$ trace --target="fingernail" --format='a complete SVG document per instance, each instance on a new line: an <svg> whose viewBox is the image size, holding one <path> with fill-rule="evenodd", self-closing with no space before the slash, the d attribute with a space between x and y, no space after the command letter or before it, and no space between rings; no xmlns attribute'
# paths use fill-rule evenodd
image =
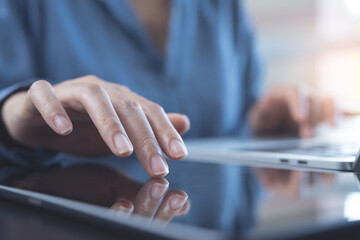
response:
<svg viewBox="0 0 360 240"><path fill-rule="evenodd" d="M119 154L122 154L127 152L131 152L133 151L133 147L132 146L128 140L125 136L125 135L121 133L117 133L114 137L114 143L117 149Z"/></svg>
<svg viewBox="0 0 360 240"><path fill-rule="evenodd" d="M157 200L163 197L163 196L167 190L168 188L168 184L166 184L154 183L154 184L151 189L151 194L152 198L153 198Z"/></svg>
<svg viewBox="0 0 360 240"><path fill-rule="evenodd" d="M54 118L54 123L56 127L61 133L62 134L63 134L71 130L71 125L67 119L63 116L59 115L56 115Z"/></svg>
<svg viewBox="0 0 360 240"><path fill-rule="evenodd" d="M118 213L128 214L132 212L133 211L133 207L129 207L120 205L116 207L115 211Z"/></svg>
<svg viewBox="0 0 360 240"><path fill-rule="evenodd" d="M172 140L170 144L170 150L174 157L177 157L175 158L186 156L188 153L186 146L181 141L174 139L176 140Z"/></svg>
<svg viewBox="0 0 360 240"><path fill-rule="evenodd" d="M165 163L163 158L159 155L155 155L151 160L151 167L154 174L157 175L167 174L169 172L168 168Z"/></svg>
<svg viewBox="0 0 360 240"><path fill-rule="evenodd" d="M116 203L111 207L110 211L116 215L117 216L127 216L131 215L134 209L134 206L126 202L122 203Z"/></svg>
<svg viewBox="0 0 360 240"><path fill-rule="evenodd" d="M185 203L188 198L188 196L184 196L176 194L171 200L170 203L171 208L175 210L181 208Z"/></svg>

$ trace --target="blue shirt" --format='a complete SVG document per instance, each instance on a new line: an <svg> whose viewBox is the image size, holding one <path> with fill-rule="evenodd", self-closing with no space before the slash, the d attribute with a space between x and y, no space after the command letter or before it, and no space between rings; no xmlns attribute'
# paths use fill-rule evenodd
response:
<svg viewBox="0 0 360 240"><path fill-rule="evenodd" d="M258 72L252 32L250 28L240 0L171 0L169 32L165 55L160 54L132 8L129 0L64 0L58 1L36 0L0 0L0 98L4 98L13 90L20 86L29 86L31 79L45 79L54 84L66 80L90 74L95 75L105 80L125 85L135 92L161 105L168 112L179 112L189 116L192 128L185 137L198 137L240 135L246 126L246 114L258 95ZM18 152L0 145L0 157L20 164L31 161L23 154L19 156Z"/></svg>

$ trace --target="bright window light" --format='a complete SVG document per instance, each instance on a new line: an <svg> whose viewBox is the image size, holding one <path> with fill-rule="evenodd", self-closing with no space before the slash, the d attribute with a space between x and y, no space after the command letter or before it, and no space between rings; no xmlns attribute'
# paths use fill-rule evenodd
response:
<svg viewBox="0 0 360 240"><path fill-rule="evenodd" d="M360 204L359 206L360 198L360 193L358 192L352 192L354 193L350 193L346 198L344 204L344 217L350 221L360 220Z"/></svg>
<svg viewBox="0 0 360 240"><path fill-rule="evenodd" d="M356 18L360 18L360 1L358 0L344 0L344 3L347 9L350 14L351 15Z"/></svg>

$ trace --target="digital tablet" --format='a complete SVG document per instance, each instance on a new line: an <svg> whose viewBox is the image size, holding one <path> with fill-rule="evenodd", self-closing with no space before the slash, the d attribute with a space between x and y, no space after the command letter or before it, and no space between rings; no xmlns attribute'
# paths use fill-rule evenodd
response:
<svg viewBox="0 0 360 240"><path fill-rule="evenodd" d="M101 164L84 163L63 167L57 165L39 170L18 168L0 168L0 172L3 176L0 185L0 197L36 207L58 214L65 215L71 218L78 219L118 231L135 238L142 237L157 239L224 239L223 235L218 231L172 222L174 218L187 214L190 209L190 202L186 193L180 190L169 190L169 182L165 179L149 179L145 182L137 181L127 175L124 171ZM11 174L6 173L11 169Z"/></svg>
<svg viewBox="0 0 360 240"><path fill-rule="evenodd" d="M219 158L217 161L199 162L189 159L178 161L168 160L170 172L165 178L160 179L150 178L136 159L122 159L114 157L91 160L65 155L56 164L36 169L7 166L0 166L0 197L32 206L56 214L65 215L71 220L76 219L105 230L109 228L119 232L120 236L137 239L263 239L297 239L325 229L332 229L359 221L360 215L357 207L360 197L360 191L357 174L349 172L331 172L310 170L270 168L258 165L250 167L246 165L246 161L241 164L231 164Z"/></svg>

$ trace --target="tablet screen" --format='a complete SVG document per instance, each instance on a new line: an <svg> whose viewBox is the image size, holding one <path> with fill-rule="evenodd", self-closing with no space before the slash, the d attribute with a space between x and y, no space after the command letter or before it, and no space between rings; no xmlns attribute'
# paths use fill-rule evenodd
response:
<svg viewBox="0 0 360 240"><path fill-rule="evenodd" d="M133 218L142 219L146 225L162 225L164 231L174 225L178 227L187 226L218 233L222 236L248 238L266 236L270 233L276 236L299 233L304 234L304 229L312 230L322 226L342 223L360 218L360 212L353 211L349 216L345 212L355 195L359 197L360 193L357 183L357 177L351 173L311 172L292 170L261 168L252 168L244 166L217 163L210 164L194 162L190 159L183 161L169 161L170 173L163 179L149 178L136 159L125 159L111 158L79 161L74 156L65 156L55 164L39 169L27 169L8 166L1 168L3 186L54 196L100 207L111 217L128 220ZM90 209L88 215L92 214Z"/></svg>

